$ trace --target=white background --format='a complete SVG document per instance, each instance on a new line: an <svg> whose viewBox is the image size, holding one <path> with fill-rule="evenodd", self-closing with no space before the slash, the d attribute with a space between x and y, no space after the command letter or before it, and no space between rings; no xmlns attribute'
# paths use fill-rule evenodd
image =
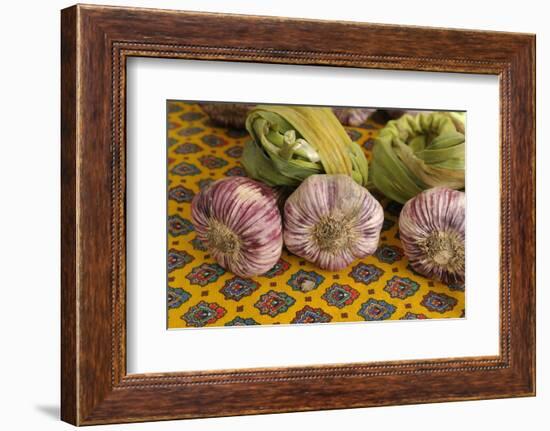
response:
<svg viewBox="0 0 550 431"><path fill-rule="evenodd" d="M0 288L3 294L0 300L0 317L2 342L0 395L2 404L0 426L10 430L29 429L58 430L71 428L57 420L59 405L59 60L59 9L71 3L65 1L48 1L4 2L0 16L2 55L0 87L0 146L0 191L2 195L0 214ZM341 0L335 3L289 0L240 1L234 0L160 1L142 0L105 2L113 4L329 19L340 19L388 23L531 32L537 33L538 190L538 221L550 218L550 170L540 168L550 162L549 140L550 103L548 98L550 35L544 2L534 0L486 2L464 0L447 4L437 1L412 1L372 2ZM548 412L550 386L548 329L550 320L543 312L550 308L549 294L545 291L550 281L544 262L548 262L548 252L544 252L543 245L550 243L550 227L541 221L538 228L538 322L538 397L532 398L302 413L99 427L96 429L197 430L221 430L294 429L304 427L321 430L346 427L352 429L378 429L467 430L488 427L501 430L544 429L550 421Z"/></svg>
<svg viewBox="0 0 550 431"><path fill-rule="evenodd" d="M499 253L487 254L485 250L498 250L499 240L499 194L499 84L497 76L395 71L383 71L342 68L190 61L186 60L140 58L131 59L128 65L128 149L127 153L128 185L127 214L128 284L128 373L342 363L451 357L497 355L499 346ZM257 327L224 327L166 331L165 304L165 296L159 294L166 276L166 242L158 240L166 236L166 156L164 144L166 133L165 103L168 98L306 104L329 104L343 106L356 106L367 103L373 106L412 107L420 109L450 109L467 111L466 240L466 319L452 319L366 323L348 323L324 325L277 325ZM188 346L202 346L190 355ZM201 82L206 84L189 86L189 82ZM219 351L234 352L227 355L218 355Z"/></svg>

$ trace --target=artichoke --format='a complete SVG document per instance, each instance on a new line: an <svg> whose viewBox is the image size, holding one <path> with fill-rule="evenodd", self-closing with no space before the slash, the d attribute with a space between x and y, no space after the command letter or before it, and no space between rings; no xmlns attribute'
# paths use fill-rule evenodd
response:
<svg viewBox="0 0 550 431"><path fill-rule="evenodd" d="M415 116L406 114L397 120L389 121L375 140L370 171L370 180L373 186L389 198L401 203L404 203L424 190L434 187L445 187L453 189L463 189L465 184L465 150L464 117L457 113L446 113L438 112L427 114L422 113Z"/></svg>
<svg viewBox="0 0 550 431"><path fill-rule="evenodd" d="M291 106L258 106L249 113L246 122L246 127L252 138L244 147L242 162L248 176L272 186L297 186L308 177L315 174L344 174L349 176L360 185L366 185L368 181L368 162L360 146L352 141L330 108Z"/></svg>

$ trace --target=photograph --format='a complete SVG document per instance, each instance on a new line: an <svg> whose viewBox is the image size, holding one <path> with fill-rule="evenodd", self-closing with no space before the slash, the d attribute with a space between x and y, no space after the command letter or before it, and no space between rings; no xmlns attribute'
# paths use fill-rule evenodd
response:
<svg viewBox="0 0 550 431"><path fill-rule="evenodd" d="M20 116L29 103L20 90L36 84L11 85L18 104L8 103L21 123L6 146L25 150L13 166L28 183L9 182L28 206L8 205L10 218L28 214L23 230L5 224L20 245L9 252L24 264L27 248L55 242L52 238L21 240L21 232L36 234L32 220L42 219L44 206L57 201L41 193L43 161L55 154L58 204L54 209L60 229L39 229L60 239L58 261L50 265L59 276L60 294L40 296L34 317L58 309L57 339L38 332L37 342L28 343L34 353L54 349L60 365L58 378L43 366L43 376L57 378L42 391L59 395L59 418L76 426L193 419L187 424L211 424L216 417L242 416L239 429L256 414L268 419L267 429L310 426L315 422L275 423L276 417L315 418L323 410L342 410L345 416L324 415L317 423L332 429L347 423L387 427L389 409L393 425L409 428L427 416L436 428L461 412L450 428L476 428L480 415L517 429L526 413L531 418L545 401L538 396L537 355L536 318L537 248L545 244L536 237L536 118L537 57L537 32L545 28L540 14L498 5L516 24L499 20L492 27L483 22L495 7L478 4L449 11L406 3L379 10L333 5L333 15L281 0L274 8L206 8L202 4L182 10L126 6L66 5L56 19L56 78L61 94L33 119L37 123L59 110L60 153L47 148L35 169L30 170L28 145L20 137L29 127L28 116ZM26 78L36 58L28 56L27 68L4 68ZM368 415L352 420L352 409L369 407ZM8 320L12 326L20 321L18 305ZM532 397L519 403L495 399ZM29 334L38 320L25 320ZM42 150L43 138L31 143ZM52 84L39 81L45 92ZM40 395L31 387L23 393Z"/></svg>
<svg viewBox="0 0 550 431"><path fill-rule="evenodd" d="M465 144L466 112L379 108L310 106L168 100L167 110L167 329L236 326L465 318L465 308Z"/></svg>
<svg viewBox="0 0 550 431"><path fill-rule="evenodd" d="M547 3L539 1L505 2L470 0L445 5L439 0L377 2L269 0L105 0L99 4L32 0L3 2L0 29L3 42L1 156L2 210L0 214L2 366L0 431L67 431L84 427L94 431L272 431L312 430L535 431L550 429L550 269L550 170L550 97L550 29Z"/></svg>

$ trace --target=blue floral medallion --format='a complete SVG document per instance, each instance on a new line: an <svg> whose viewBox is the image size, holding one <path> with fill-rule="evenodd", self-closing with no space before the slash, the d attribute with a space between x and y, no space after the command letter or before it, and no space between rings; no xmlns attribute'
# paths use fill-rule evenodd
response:
<svg viewBox="0 0 550 431"><path fill-rule="evenodd" d="M186 137L192 136L200 133L204 131L204 129L199 127L189 127L183 129L178 132L178 135Z"/></svg>
<svg viewBox="0 0 550 431"><path fill-rule="evenodd" d="M242 156L243 152L243 146L233 146L225 151L225 155L226 154L230 157L235 158L239 158Z"/></svg>
<svg viewBox="0 0 550 431"><path fill-rule="evenodd" d="M362 304L360 309L357 314L362 317L367 321L377 321L389 319L396 310L395 306L386 302L382 300L378 300L371 298L366 302Z"/></svg>
<svg viewBox="0 0 550 431"><path fill-rule="evenodd" d="M259 323L252 318L243 318L239 316L238 316L233 319L225 324L225 326L248 326L259 325Z"/></svg>
<svg viewBox="0 0 550 431"><path fill-rule="evenodd" d="M348 285L343 285L335 283L328 288L322 296L322 297L328 304L336 307L340 309L352 304L359 296L359 292L355 289Z"/></svg>
<svg viewBox="0 0 550 431"><path fill-rule="evenodd" d="M226 314L226 310L215 302L209 303L201 301L190 309L180 318L186 321L187 326L196 327L203 327L209 324L213 324L214 323Z"/></svg>
<svg viewBox="0 0 550 431"><path fill-rule="evenodd" d="M246 279L236 276L226 281L224 286L220 289L220 293L224 295L226 299L230 299L238 301L244 297L251 295L252 293L260 287L260 284L250 279Z"/></svg>
<svg viewBox="0 0 550 431"><path fill-rule="evenodd" d="M169 273L177 269L183 268L186 264L194 260L194 257L184 251L174 250L176 249L169 249L167 257L167 268Z"/></svg>
<svg viewBox="0 0 550 431"><path fill-rule="evenodd" d="M246 173L242 167L238 166L234 166L226 171L225 174L227 176L242 176L242 177L246 176Z"/></svg>
<svg viewBox="0 0 550 431"><path fill-rule="evenodd" d="M392 245L383 244L376 250L375 255L379 261L389 264L392 264L399 260L403 258L405 252L399 247Z"/></svg>
<svg viewBox="0 0 550 431"><path fill-rule="evenodd" d="M194 238L194 239L190 241L193 247L193 249L205 252L206 250L207 252L207 248L204 242L202 241L197 237Z"/></svg>
<svg viewBox="0 0 550 431"><path fill-rule="evenodd" d="M184 143L177 147L174 151L178 154L192 154L201 151L201 147L196 144L192 143Z"/></svg>
<svg viewBox="0 0 550 431"><path fill-rule="evenodd" d="M429 291L423 298L420 304L432 312L444 313L453 309L456 305L458 301L454 298L443 293L437 293L433 291Z"/></svg>
<svg viewBox="0 0 550 431"><path fill-rule="evenodd" d="M291 322L293 324L316 323L326 323L332 321L332 316L324 311L320 308L313 308L306 305L303 309L299 310L294 318Z"/></svg>
<svg viewBox="0 0 550 431"><path fill-rule="evenodd" d="M295 303L295 299L283 292L278 292L271 290L265 294L261 295L258 301L253 305L259 310L262 315L266 314L272 317L274 317L279 314L285 312Z"/></svg>
<svg viewBox="0 0 550 431"><path fill-rule="evenodd" d="M238 139L250 136L246 130L236 129L227 129L226 132L227 136L234 139Z"/></svg>
<svg viewBox="0 0 550 431"><path fill-rule="evenodd" d="M210 155L206 155L199 158L199 163L200 161L201 165L209 169L215 169L223 167L227 165L228 163L227 161L221 158L214 156Z"/></svg>
<svg viewBox="0 0 550 431"><path fill-rule="evenodd" d="M417 313L407 312L404 316L399 319L402 320L422 320L427 319L427 316L423 314L419 313Z"/></svg>
<svg viewBox="0 0 550 431"><path fill-rule="evenodd" d="M294 273L291 277L287 282L288 285L292 287L293 290L304 292L308 292L313 290L317 288L324 280L323 276L313 271L308 272L303 270L299 270L298 272Z"/></svg>
<svg viewBox="0 0 550 431"><path fill-rule="evenodd" d="M465 284L463 283L453 283L448 285L448 288L452 291L464 292L465 290Z"/></svg>
<svg viewBox="0 0 550 431"><path fill-rule="evenodd" d="M419 290L420 286L417 282L405 277L394 276L389 280L385 284L384 291L388 292L391 297L394 298L404 299L413 295Z"/></svg>
<svg viewBox="0 0 550 431"><path fill-rule="evenodd" d="M206 144L211 147L219 147L227 145L227 141L224 139L218 136L214 135L206 135L202 137L202 142Z"/></svg>
<svg viewBox="0 0 550 431"><path fill-rule="evenodd" d="M205 263L193 268L191 272L185 276L190 281L192 285L196 285L205 286L210 283L217 281L225 272L225 271L221 266L216 263Z"/></svg>
<svg viewBox="0 0 550 431"><path fill-rule="evenodd" d="M193 224L189 220L181 218L178 214L168 217L167 223L168 227L168 232L173 236L179 236L188 234L194 230Z"/></svg>
<svg viewBox="0 0 550 431"><path fill-rule="evenodd" d="M177 186L170 189L168 195L169 199L173 200L179 203L187 202L187 203L191 202L195 194L192 190L180 185Z"/></svg>
<svg viewBox="0 0 550 431"><path fill-rule="evenodd" d="M167 292L167 300L168 308L177 308L187 301L188 301L191 295L190 293L181 288L176 288L168 287Z"/></svg>
<svg viewBox="0 0 550 431"><path fill-rule="evenodd" d="M185 162L181 162L172 169L171 172L172 173L176 175L183 176L192 176L196 175L200 173L200 171L195 165Z"/></svg>
<svg viewBox="0 0 550 431"><path fill-rule="evenodd" d="M205 178L207 179L202 179L197 182L197 186L198 186L200 190L206 189L209 186L214 182L216 181L211 178Z"/></svg>
<svg viewBox="0 0 550 431"><path fill-rule="evenodd" d="M361 132L358 131L353 129L348 129L346 130L348 135L352 141L356 141L360 139L362 135Z"/></svg>
<svg viewBox="0 0 550 431"><path fill-rule="evenodd" d="M361 262L353 267L352 271L348 275L355 280L354 281L362 283L366 285L378 280L385 273L382 269L377 267L373 265L367 264Z"/></svg>
<svg viewBox="0 0 550 431"><path fill-rule="evenodd" d="M168 103L168 113L173 113L182 111L183 109L181 106L175 103Z"/></svg>
<svg viewBox="0 0 550 431"><path fill-rule="evenodd" d="M264 277L271 278L277 277L283 274L290 268L290 263L282 259L279 259L279 260L270 270L263 274Z"/></svg>
<svg viewBox="0 0 550 431"><path fill-rule="evenodd" d="M179 118L184 121L195 121L204 118L204 114L203 114L199 112L186 112L188 113L181 114Z"/></svg>

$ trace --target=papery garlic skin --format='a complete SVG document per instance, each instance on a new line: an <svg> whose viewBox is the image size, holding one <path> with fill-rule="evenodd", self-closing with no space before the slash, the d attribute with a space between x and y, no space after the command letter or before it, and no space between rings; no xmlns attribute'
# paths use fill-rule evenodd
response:
<svg viewBox="0 0 550 431"><path fill-rule="evenodd" d="M241 177L232 177L219 180L195 196L192 202L192 221L199 239L204 242L207 248L216 261L224 268L241 277L249 277L263 274L276 264L281 254L283 242L281 215L277 205L277 195L270 187L250 179Z"/></svg>
<svg viewBox="0 0 550 431"><path fill-rule="evenodd" d="M447 284L455 283L460 284L464 283L465 277L465 193L447 188L437 187L425 191L410 200L403 206L399 219L399 232L405 254L408 258L413 269L428 278L435 279Z"/></svg>
<svg viewBox="0 0 550 431"><path fill-rule="evenodd" d="M364 188L345 175L312 175L306 179L286 201L284 209L284 242L289 251L317 265L322 269L337 271L345 268L355 260L372 254L376 251L384 218L383 209L376 199Z"/></svg>

